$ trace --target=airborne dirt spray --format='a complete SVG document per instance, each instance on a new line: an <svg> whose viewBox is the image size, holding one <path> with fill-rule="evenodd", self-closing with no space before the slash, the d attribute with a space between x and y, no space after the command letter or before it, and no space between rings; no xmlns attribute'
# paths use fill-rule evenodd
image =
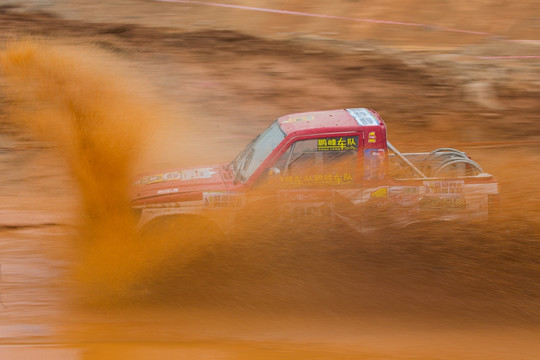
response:
<svg viewBox="0 0 540 360"><path fill-rule="evenodd" d="M538 278L540 274L538 227L536 223L511 220L509 212L519 210L524 219L537 219L537 202L530 203L524 213L523 198L532 197L514 185L515 205L507 208L497 222L475 226L425 227L389 234L363 236L348 230L327 233L312 228L299 231L296 223L269 231L268 218L275 213L273 204L263 203L269 213L263 226L249 216L256 212L246 212L246 222L259 231L253 236L237 236L218 243L201 243L182 228L172 227L173 232L159 231L144 239L139 237L129 204L129 191L134 167L141 153L150 127L156 120L154 107L131 91L134 87L122 77L110 74L111 65L94 50L53 46L33 41L22 41L8 46L1 56L2 69L12 101L11 119L41 138L53 143L67 163L80 189L82 211L80 221L81 264L76 273L78 283L82 285L86 299L100 304L133 298L149 287L157 293L167 295L174 290L179 295L173 302L195 306L231 304L254 309L287 308L314 313L333 311L349 314L403 314L410 317L431 314L453 317L496 316L538 322L540 318ZM531 168L530 162L511 159L504 163L499 160L499 174L515 165ZM509 173L503 185L516 184L513 174ZM167 262L169 254L181 255L175 261ZM383 229L389 223L381 217L379 225Z"/></svg>
<svg viewBox="0 0 540 360"><path fill-rule="evenodd" d="M130 296L129 292L141 282L151 271L153 263L170 252L172 244L163 239L149 239L155 241L140 241L136 231L136 220L131 208L129 191L133 178L134 167L141 154L155 115L153 105L127 89L134 89L133 84L120 76L110 73L114 65L102 58L97 51L80 48L56 46L33 40L28 40L10 44L1 55L1 68L12 103L9 115L14 122L33 133L36 137L52 144L62 156L78 186L81 199L80 238L82 260L76 271L77 282L82 285L86 298L102 302Z"/></svg>

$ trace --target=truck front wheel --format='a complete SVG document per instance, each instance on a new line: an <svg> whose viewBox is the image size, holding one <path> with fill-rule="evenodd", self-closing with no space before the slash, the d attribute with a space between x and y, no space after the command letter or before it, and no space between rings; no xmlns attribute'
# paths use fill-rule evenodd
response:
<svg viewBox="0 0 540 360"><path fill-rule="evenodd" d="M172 273L177 272L192 261L206 253L220 242L221 242L224 236L217 226L211 221L203 217L195 215L166 215L154 219L147 223L141 230L140 235L141 245L148 250L148 255L156 265L158 267L163 267Z"/></svg>

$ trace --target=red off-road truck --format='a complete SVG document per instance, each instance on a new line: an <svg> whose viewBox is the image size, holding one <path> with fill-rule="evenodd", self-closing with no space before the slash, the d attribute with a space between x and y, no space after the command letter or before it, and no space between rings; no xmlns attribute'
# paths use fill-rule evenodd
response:
<svg viewBox="0 0 540 360"><path fill-rule="evenodd" d="M257 226L264 230L265 220L269 226L279 222L294 226L310 219L318 223L330 223L354 232L365 233L382 224L374 221L385 215L385 226L401 227L424 221L435 221L485 219L498 196L498 188L496 180L463 152L446 147L423 153L401 153L387 141L386 126L379 114L366 107L292 114L280 117L258 136L230 163L167 171L142 177L137 180L134 190L133 207L141 213L140 224L179 221L186 224L196 220L209 228L220 228L224 233L257 219ZM259 209L264 214L257 217Z"/></svg>

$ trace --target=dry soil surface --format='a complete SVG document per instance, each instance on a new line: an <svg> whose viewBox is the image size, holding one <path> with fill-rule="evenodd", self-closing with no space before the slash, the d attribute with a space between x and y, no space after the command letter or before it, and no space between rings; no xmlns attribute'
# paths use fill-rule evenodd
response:
<svg viewBox="0 0 540 360"><path fill-rule="evenodd" d="M500 182L503 211L496 222L476 228L459 228L446 234L427 230L369 241L346 233L330 243L316 234L299 240L282 233L251 241L240 238L218 245L183 268L180 276L162 279L144 303L110 301L89 307L72 273L88 248L78 240L83 208L80 185L71 177L72 160L53 142L42 140L15 121L10 109L16 95L2 75L0 82L0 359L175 359L537 359L540 315L539 173L535 165L540 159L539 7L536 1L439 2L427 5L416 0L367 2L361 1L298 1L218 2L305 14L291 14L190 3L135 0L111 1L12 1L0 1L0 50L29 37L81 61L100 66L95 75L130 78L125 97L141 100L149 113L148 142L136 171L156 171L166 168L228 161L277 116L295 112L363 106L377 110L387 122L390 140L403 150L417 151L449 146L463 148ZM309 16L304 13L333 16L325 18ZM43 98L55 99L55 94L43 94Z"/></svg>

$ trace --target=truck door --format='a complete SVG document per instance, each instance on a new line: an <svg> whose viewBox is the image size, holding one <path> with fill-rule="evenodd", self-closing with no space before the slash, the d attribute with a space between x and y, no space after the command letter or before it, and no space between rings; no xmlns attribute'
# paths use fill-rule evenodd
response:
<svg viewBox="0 0 540 360"><path fill-rule="evenodd" d="M286 212L291 213L290 222L296 222L318 218L335 221L336 212L347 211L342 207L351 205L348 197L351 191L360 193L360 186L362 173L358 171L358 150L361 145L362 134L355 134L350 136L332 136L301 140L294 142L284 154L275 162L274 167L279 173L279 181L277 185L277 191L278 203L286 207Z"/></svg>
<svg viewBox="0 0 540 360"><path fill-rule="evenodd" d="M345 186L354 184L357 180L356 170L358 150L358 136L349 136L347 137L328 137L315 139L299 140L292 144L288 151L281 156L277 161L274 166L280 169L282 186L292 188L328 188Z"/></svg>

